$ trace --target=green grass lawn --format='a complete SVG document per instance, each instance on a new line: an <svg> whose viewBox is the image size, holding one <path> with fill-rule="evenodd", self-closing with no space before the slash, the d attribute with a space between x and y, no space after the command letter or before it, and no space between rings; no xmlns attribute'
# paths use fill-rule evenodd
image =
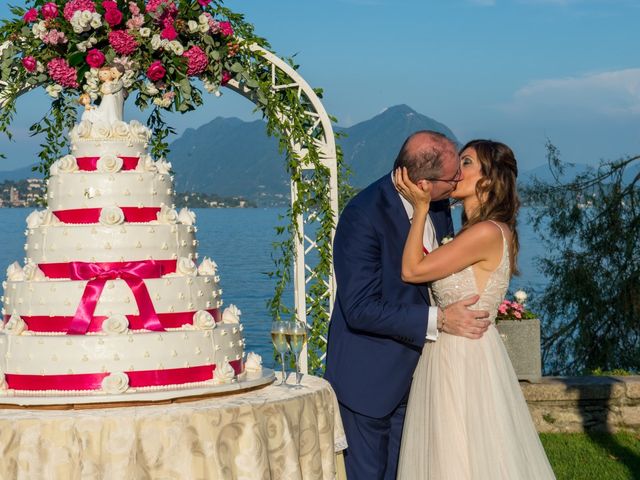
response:
<svg viewBox="0 0 640 480"><path fill-rule="evenodd" d="M541 434L541 439L558 480L640 480L640 433L593 434Z"/></svg>

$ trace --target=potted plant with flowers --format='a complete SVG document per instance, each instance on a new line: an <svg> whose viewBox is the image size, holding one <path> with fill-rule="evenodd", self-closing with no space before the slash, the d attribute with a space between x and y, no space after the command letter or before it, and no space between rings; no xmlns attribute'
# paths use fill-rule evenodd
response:
<svg viewBox="0 0 640 480"><path fill-rule="evenodd" d="M505 299L499 307L496 319L496 326L504 343L518 379L533 382L539 381L542 375L541 368L540 322L536 315L526 308L527 293L519 289L513 296L514 300Z"/></svg>

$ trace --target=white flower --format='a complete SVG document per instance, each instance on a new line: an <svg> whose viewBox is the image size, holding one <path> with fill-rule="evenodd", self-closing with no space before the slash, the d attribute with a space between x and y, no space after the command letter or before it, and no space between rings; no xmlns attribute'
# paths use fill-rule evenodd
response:
<svg viewBox="0 0 640 480"><path fill-rule="evenodd" d="M46 92L53 98L58 98L60 93L62 92L63 88L61 85L57 84L53 84L46 87Z"/></svg>
<svg viewBox="0 0 640 480"><path fill-rule="evenodd" d="M59 173L69 173L78 171L78 167L77 162L75 157L71 155L66 155L55 162L52 166L49 172L53 175L57 175ZM53 173L51 170L53 168Z"/></svg>
<svg viewBox="0 0 640 480"><path fill-rule="evenodd" d="M187 208L182 208L179 213L178 216L178 222L179 222L184 225L188 225L191 226L195 224L196 220L196 214L192 211Z"/></svg>
<svg viewBox="0 0 640 480"><path fill-rule="evenodd" d="M123 166L123 159L114 155L108 154L108 155L101 156L97 162L97 171L105 173L116 173L120 171Z"/></svg>
<svg viewBox="0 0 640 480"><path fill-rule="evenodd" d="M175 55L180 56L183 54L185 50L183 45L178 41L174 40L169 43L169 46Z"/></svg>
<svg viewBox="0 0 640 480"><path fill-rule="evenodd" d="M44 211L34 211L27 217L26 221L28 229L33 229L37 228L42 225Z"/></svg>
<svg viewBox="0 0 640 480"><path fill-rule="evenodd" d="M253 352L249 352L245 361L245 370L248 372L258 372L262 371L262 358L260 355Z"/></svg>
<svg viewBox="0 0 640 480"><path fill-rule="evenodd" d="M215 275L217 268L217 264L208 257L205 257L202 262L198 268L198 272L200 276Z"/></svg>
<svg viewBox="0 0 640 480"><path fill-rule="evenodd" d="M103 391L108 394L117 394L124 393L129 387L129 379L126 374L121 372L112 373L106 377L102 380L101 385Z"/></svg>
<svg viewBox="0 0 640 480"><path fill-rule="evenodd" d="M199 28L199 27L198 23L192 20L189 20L187 24L190 33L194 33L198 32Z"/></svg>
<svg viewBox="0 0 640 480"><path fill-rule="evenodd" d="M102 331L109 334L122 334L128 332L129 323L127 317L123 315L112 315L103 321L102 326Z"/></svg>
<svg viewBox="0 0 640 480"><path fill-rule="evenodd" d="M14 263L10 265L7 269L7 277L9 281L21 281L25 280L25 276L24 272L22 268L18 262L14 262Z"/></svg>
<svg viewBox="0 0 640 480"><path fill-rule="evenodd" d="M452 241L454 237L446 236L442 238L441 244L443 245Z"/></svg>
<svg viewBox="0 0 640 480"><path fill-rule="evenodd" d="M158 173L166 175L169 175L171 172L172 164L163 159L162 159L155 162L155 166Z"/></svg>
<svg viewBox="0 0 640 480"><path fill-rule="evenodd" d="M97 122L93 124L93 129L97 137L104 138L109 138L111 135L111 126L105 122Z"/></svg>
<svg viewBox="0 0 640 480"><path fill-rule="evenodd" d="M153 101L154 104L163 108L167 108L171 106L173 100L171 98L167 97L165 97L160 98L154 98Z"/></svg>
<svg viewBox="0 0 640 480"><path fill-rule="evenodd" d="M208 24L209 22L209 17L203 13L204 14L199 15L198 20L199 24Z"/></svg>
<svg viewBox="0 0 640 480"><path fill-rule="evenodd" d="M523 290L519 290L514 293L514 297L518 303L524 305L528 297L527 293Z"/></svg>
<svg viewBox="0 0 640 480"><path fill-rule="evenodd" d="M162 224L176 224L178 219L178 215L175 209L169 207L162 203L160 211L157 214L157 220Z"/></svg>
<svg viewBox="0 0 640 480"><path fill-rule="evenodd" d="M148 81L144 83L144 89L148 95L154 96L158 94L160 92L159 91L156 86L152 83Z"/></svg>
<svg viewBox="0 0 640 480"><path fill-rule="evenodd" d="M214 384L227 384L232 382L235 377L235 372L233 368L226 360L222 365L217 367L214 371Z"/></svg>
<svg viewBox="0 0 640 480"><path fill-rule="evenodd" d="M198 310L194 315L193 320L193 324L200 330L210 330L215 328L216 324L214 317L206 310Z"/></svg>
<svg viewBox="0 0 640 480"><path fill-rule="evenodd" d="M82 10L84 11L80 11L80 19L82 23L82 24L87 25L93 20L94 16L93 12L91 12L87 10ZM99 14L98 17L99 19Z"/></svg>
<svg viewBox="0 0 640 480"><path fill-rule="evenodd" d="M106 207L102 209L100 214L99 221L101 224L110 226L117 225L124 223L125 219L123 211L117 206L111 207Z"/></svg>
<svg viewBox="0 0 640 480"><path fill-rule="evenodd" d="M36 23L32 26L32 32L35 37L39 38L48 32L47 31L47 30L45 21L41 21Z"/></svg>
<svg viewBox="0 0 640 480"><path fill-rule="evenodd" d="M209 22L202 24L199 25L199 31L202 33L206 33L209 31L210 27Z"/></svg>
<svg viewBox="0 0 640 480"><path fill-rule="evenodd" d="M42 271L38 266L38 265L32 262L28 262L23 269L25 280L32 281L42 281L46 279L46 277Z"/></svg>
<svg viewBox="0 0 640 480"><path fill-rule="evenodd" d="M203 84L208 93L213 94L219 91L219 86L213 82L210 81L206 79L203 79Z"/></svg>
<svg viewBox="0 0 640 480"><path fill-rule="evenodd" d="M149 129L137 120L132 120L129 125L130 125L130 129L132 136L133 136L141 140L148 141L150 138L151 133Z"/></svg>
<svg viewBox="0 0 640 480"><path fill-rule="evenodd" d="M27 325L18 314L14 313L11 316L8 322L5 324L4 329L7 334L14 335L20 335L27 330Z"/></svg>
<svg viewBox="0 0 640 480"><path fill-rule="evenodd" d="M76 127L76 131L77 135L81 138L85 138L89 137L91 133L92 125L90 121L81 121Z"/></svg>
<svg viewBox="0 0 640 480"><path fill-rule="evenodd" d="M147 27L143 27L139 30L141 37L146 38L148 38L149 37L151 33L151 29ZM158 48L153 48L156 49ZM155 35L154 36L155 38ZM159 36L158 37L159 39Z"/></svg>
<svg viewBox="0 0 640 480"><path fill-rule="evenodd" d="M90 25L93 29L97 29L102 26L101 15L95 12L94 12L90 21Z"/></svg>
<svg viewBox="0 0 640 480"><path fill-rule="evenodd" d="M129 134L129 125L125 122L121 121L117 121L112 124L112 129L114 136L121 137L127 137Z"/></svg>
<svg viewBox="0 0 640 480"><path fill-rule="evenodd" d="M222 322L226 324L238 324L240 321L241 311L235 305L231 304L224 311L222 315Z"/></svg>
<svg viewBox="0 0 640 480"><path fill-rule="evenodd" d="M180 274L184 276L195 276L197 273L197 268L194 262L190 258L186 257L181 257L178 261L176 271Z"/></svg>
<svg viewBox="0 0 640 480"><path fill-rule="evenodd" d="M158 34L154 34L152 38L151 39L151 46L153 50L158 50L162 45L162 40ZM142 34L142 30L141 28L141 32Z"/></svg>

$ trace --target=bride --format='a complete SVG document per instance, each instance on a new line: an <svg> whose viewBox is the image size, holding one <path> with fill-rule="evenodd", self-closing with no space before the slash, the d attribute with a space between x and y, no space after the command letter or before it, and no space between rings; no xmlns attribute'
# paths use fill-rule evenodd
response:
<svg viewBox="0 0 640 480"><path fill-rule="evenodd" d="M493 324L479 341L446 334L446 317L438 340L426 344L415 372L409 400L402 441L398 478L410 480L542 480L555 478L534 426L515 374L501 339ZM422 240L430 200L431 182L423 180L413 185L404 169L396 171L397 189L414 206L415 212L402 259L402 280L412 283L432 282L432 292L440 308L476 293L481 297L474 308L490 311L493 322L507 290L511 275L515 272L518 247L516 220L520 203L516 189L517 165L512 150L504 144L487 140L474 140L461 150L461 179L451 197L462 201L464 208L462 232L453 240L428 254L423 255Z"/></svg>

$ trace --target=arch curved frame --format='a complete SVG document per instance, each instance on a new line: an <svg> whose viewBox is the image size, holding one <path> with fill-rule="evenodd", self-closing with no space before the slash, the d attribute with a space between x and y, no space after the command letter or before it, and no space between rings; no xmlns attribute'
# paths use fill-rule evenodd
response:
<svg viewBox="0 0 640 480"><path fill-rule="evenodd" d="M319 152L322 166L328 169L330 176L328 192L334 227L331 232L332 240L337 222L339 193L337 152L334 133L331 121L320 99L313 89L296 70L276 55L254 43L250 49L261 63L271 69L271 91L289 89L296 92L297 97L310 107L305 112L310 128L309 134L314 132L315 147ZM335 277L332 266L331 274L326 278L319 278L312 265L314 253L317 248L317 242L312 235L310 226L317 220L318 216L327 213L310 211L297 215L296 220L299 236L295 241L295 248L293 280L295 309L297 320L309 325L308 317L310 313L308 305L311 299L308 289L311 282L321 282L324 288L321 296L328 300L328 319L334 304L336 289ZM312 171L315 167L312 162L305 162L307 147L290 140L290 150L301 162L301 170ZM258 106L254 90L232 79L225 87L243 96ZM300 356L300 370L306 373L308 369L307 345ZM8 83L0 81L0 108L3 108L6 101L2 94ZM294 203L298 197L297 185L291 180L291 202ZM316 344L326 344L327 339L324 335L314 339ZM20 95L32 90L34 86L24 85L20 91ZM11 43L6 42L0 45L0 55ZM286 84L281 82L281 78L287 78Z"/></svg>

